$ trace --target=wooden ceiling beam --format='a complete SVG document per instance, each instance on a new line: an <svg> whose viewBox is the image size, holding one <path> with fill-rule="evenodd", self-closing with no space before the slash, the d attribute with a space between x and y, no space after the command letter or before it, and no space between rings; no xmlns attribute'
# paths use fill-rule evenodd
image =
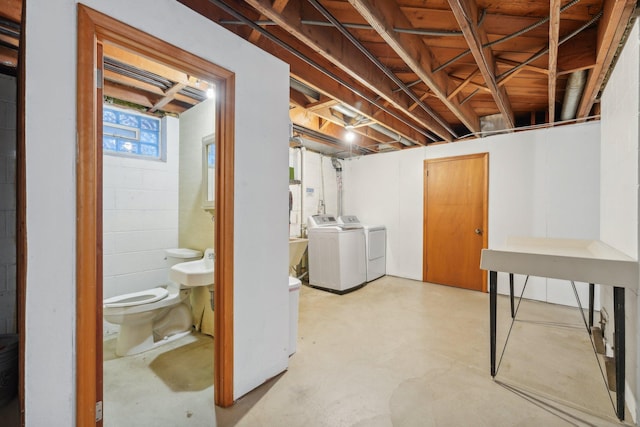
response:
<svg viewBox="0 0 640 427"><path fill-rule="evenodd" d="M203 101L201 101L188 96L178 93L177 92L174 96L174 100L177 101L181 102L187 105L193 106L198 104Z"/></svg>
<svg viewBox="0 0 640 427"><path fill-rule="evenodd" d="M391 103L396 108L446 141L451 141L452 137L448 130L429 114L421 109L409 110L410 105L409 98L400 92L394 92L395 86L389 78L385 76L353 45L341 36L337 36L334 32L330 32L323 28L301 25L300 13L302 5L300 0L290 0L286 8L281 13L274 10L269 0L246 0L245 2L253 7L260 13L276 23L282 29L299 40L363 85Z"/></svg>
<svg viewBox="0 0 640 427"><path fill-rule="evenodd" d="M263 37L255 44L260 48L278 57L290 65L290 75L302 83L315 90L324 97L329 97L337 102L348 106L361 114L386 127L393 129L405 138L416 142L420 145L425 145L431 142L426 136L405 122L393 116L360 96L356 92L326 76L320 71L312 67L294 55L279 48L271 41ZM388 101L380 100L380 104L386 108L393 108ZM366 93L365 88L359 88L357 82L353 81L351 85ZM345 81L351 78L345 75Z"/></svg>
<svg viewBox="0 0 640 427"><path fill-rule="evenodd" d="M473 72L469 75L457 86L455 90L447 96L452 98L454 97L467 86L476 75L480 73L480 70L476 68Z"/></svg>
<svg viewBox="0 0 640 427"><path fill-rule="evenodd" d="M545 68L534 66L528 64L524 66L523 65L522 69L538 73L547 75L549 74L549 70ZM503 64L511 66L517 66L521 64L520 62L509 60L510 59L496 57L496 62L499 64Z"/></svg>
<svg viewBox="0 0 640 427"><path fill-rule="evenodd" d="M342 126L315 114L301 107L298 107L291 110L289 114L293 123L306 128L317 131L344 142L346 129ZM353 142L356 144L363 147L369 147L377 145L378 142L362 132L355 130L355 133L358 134L358 140ZM348 145L345 141L345 146L349 146Z"/></svg>
<svg viewBox="0 0 640 427"><path fill-rule="evenodd" d="M293 104L302 107L306 108L309 104L309 101L306 95L291 88L290 87L289 94L290 104Z"/></svg>
<svg viewBox="0 0 640 427"><path fill-rule="evenodd" d="M136 91L131 88L127 88L105 81L104 88L104 95L110 97L128 102L142 106L147 108L151 108L153 106L153 102L143 93Z"/></svg>
<svg viewBox="0 0 640 427"><path fill-rule="evenodd" d="M431 71L433 67L433 56L429 48L425 45L421 36L413 34L395 32L393 28L411 28L411 24L396 2L387 1L383 2L375 2L371 0L349 0L350 4L354 7L409 67L431 90L464 125L473 132L478 132L480 128L479 118L469 105L461 105L456 95L450 96L445 74L435 74Z"/></svg>
<svg viewBox="0 0 640 427"><path fill-rule="evenodd" d="M8 48L4 46L0 46L0 64L10 67L17 67L18 63L18 51L13 49Z"/></svg>
<svg viewBox="0 0 640 427"><path fill-rule="evenodd" d="M431 96L431 93L427 92L426 92L421 96L419 98L421 102L422 102L430 96ZM417 103L413 103L413 104L409 106L409 110L411 111L416 108L418 107L418 105Z"/></svg>
<svg viewBox="0 0 640 427"><path fill-rule="evenodd" d="M596 60L594 68L590 71L576 115L577 119L584 119L589 115L593 105L600 90L605 77L612 63L617 50L636 3L636 0L604 0L603 8L604 12L602 19L599 21L596 50Z"/></svg>
<svg viewBox="0 0 640 427"><path fill-rule="evenodd" d="M491 93L491 91L484 85L476 83L470 80L467 84L467 86L470 86L474 88L487 93ZM467 79L453 75L449 75L449 78L462 84Z"/></svg>
<svg viewBox="0 0 640 427"><path fill-rule="evenodd" d="M558 51L558 62L557 67L559 75L592 68L596 62L596 56L595 41L597 37L597 27L586 29L574 37L559 46Z"/></svg>
<svg viewBox="0 0 640 427"><path fill-rule="evenodd" d="M163 108L163 107L171 102L175 99L175 95L186 86L184 83L177 83L165 92L163 97L153 105L149 111L154 112L158 110Z"/></svg>
<svg viewBox="0 0 640 427"><path fill-rule="evenodd" d="M187 74L170 67L166 66L155 61L150 60L138 54L135 54L111 44L107 43L104 43L104 56L132 66L139 69L147 71L160 76L177 83L189 84L189 78Z"/></svg>
<svg viewBox="0 0 640 427"><path fill-rule="evenodd" d="M22 16L22 6L23 0L3 0L2 3L2 7L0 7L0 17L11 21L15 23L20 23Z"/></svg>
<svg viewBox="0 0 640 427"><path fill-rule="evenodd" d="M404 137L421 145L425 145L431 142L426 136L405 122L393 116L355 93L352 89L340 84L309 65L294 55L279 48L271 41L263 37L255 44L260 48L278 57L289 64L291 76L322 95L319 103L326 104L324 99L329 98L335 103L341 103L368 118L386 127L393 129ZM380 100L380 104L386 108L393 108L387 101ZM366 93L364 88L359 88L357 82L353 81L351 85ZM351 79L345 75L346 80ZM309 108L313 108L313 103Z"/></svg>
<svg viewBox="0 0 640 427"><path fill-rule="evenodd" d="M557 66L558 50L559 36L560 16L561 0L550 0L549 40L548 67L548 105L549 123L553 124L555 120L556 83L557 75Z"/></svg>
<svg viewBox="0 0 640 427"><path fill-rule="evenodd" d="M312 111L313 111L330 107L338 104L338 101L330 97L328 97L324 95L322 95L320 100L309 104L306 108Z"/></svg>
<svg viewBox="0 0 640 427"><path fill-rule="evenodd" d="M489 89L490 89L495 102L504 119L507 128L511 128L515 127L514 114L509 99L504 88L499 86L496 80L495 73L495 62L491 48L483 49L483 44L487 43L488 39L483 29L477 26L478 18L478 8L475 0L447 0L464 35L465 39Z"/></svg>
<svg viewBox="0 0 640 427"><path fill-rule="evenodd" d="M422 134L411 128L411 127L380 109L376 106L364 100L343 87L339 85L331 86L323 86L322 80L316 80L313 76L308 73L303 74L297 74L292 66L291 72L298 79L314 89L336 100L341 104L348 106L354 111L386 127L393 129L401 135L410 140L414 141L420 145L425 145L431 142Z"/></svg>
<svg viewBox="0 0 640 427"><path fill-rule="evenodd" d="M147 83L109 70L104 70L104 80L109 81L134 88L139 89L158 95L162 96L164 94L163 90L159 87L152 84Z"/></svg>
<svg viewBox="0 0 640 427"><path fill-rule="evenodd" d="M274 0L272 6L274 10L278 12L282 12L287 5L289 1L290 0ZM261 33L253 29L252 29L250 34L247 40L251 42L252 43L256 43L260 37ZM260 19L264 18L264 16L260 16L259 20Z"/></svg>

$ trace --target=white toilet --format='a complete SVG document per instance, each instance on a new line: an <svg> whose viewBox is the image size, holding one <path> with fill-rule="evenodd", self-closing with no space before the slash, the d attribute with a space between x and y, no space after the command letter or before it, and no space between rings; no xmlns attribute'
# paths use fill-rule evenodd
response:
<svg viewBox="0 0 640 427"><path fill-rule="evenodd" d="M141 353L157 346L177 339L191 332L192 324L192 316L189 302L190 288L181 289L180 285L173 283L166 285L138 292L130 293L109 298L103 301L103 314L106 321L112 323L120 325L120 330L117 337L116 352L117 356L126 356ZM200 251L182 248L166 250L167 259L171 265L184 262L200 259L202 255Z"/></svg>

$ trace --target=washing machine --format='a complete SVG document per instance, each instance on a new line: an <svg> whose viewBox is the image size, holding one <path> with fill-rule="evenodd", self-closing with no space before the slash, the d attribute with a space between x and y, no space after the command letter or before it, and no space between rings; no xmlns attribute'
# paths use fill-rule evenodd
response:
<svg viewBox="0 0 640 427"><path fill-rule="evenodd" d="M386 274L386 226L382 225L373 225L361 224L359 220L355 215L343 215L338 218L338 223L354 225L360 223L365 231L366 261L366 281L370 282L379 278Z"/></svg>
<svg viewBox="0 0 640 427"><path fill-rule="evenodd" d="M366 252L364 227L360 224L339 224L335 216L327 214L309 216L308 221L308 256L309 284L314 287L336 293L343 294L357 289L366 283Z"/></svg>

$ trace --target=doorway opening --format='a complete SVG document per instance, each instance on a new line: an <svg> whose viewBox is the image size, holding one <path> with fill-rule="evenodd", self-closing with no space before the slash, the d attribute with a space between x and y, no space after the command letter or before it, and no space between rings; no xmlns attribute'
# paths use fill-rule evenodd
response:
<svg viewBox="0 0 640 427"><path fill-rule="evenodd" d="M216 87L215 129L217 149L215 160L215 214L214 323L214 385L215 405L230 406L233 402L233 235L234 96L235 82L233 73L192 54L82 5L78 5L77 129L78 137L77 179L77 342L76 421L78 425L101 424L102 385L103 263L103 168L103 103L105 70L104 55L105 46L114 46L181 71L193 77L214 83Z"/></svg>

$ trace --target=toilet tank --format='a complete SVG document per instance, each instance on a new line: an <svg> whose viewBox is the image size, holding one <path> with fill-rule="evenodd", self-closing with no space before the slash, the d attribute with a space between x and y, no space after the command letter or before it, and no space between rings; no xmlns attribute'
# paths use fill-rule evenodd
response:
<svg viewBox="0 0 640 427"><path fill-rule="evenodd" d="M165 250L165 258L169 266L184 262L197 260L202 258L203 254L201 251L188 248L172 248Z"/></svg>

